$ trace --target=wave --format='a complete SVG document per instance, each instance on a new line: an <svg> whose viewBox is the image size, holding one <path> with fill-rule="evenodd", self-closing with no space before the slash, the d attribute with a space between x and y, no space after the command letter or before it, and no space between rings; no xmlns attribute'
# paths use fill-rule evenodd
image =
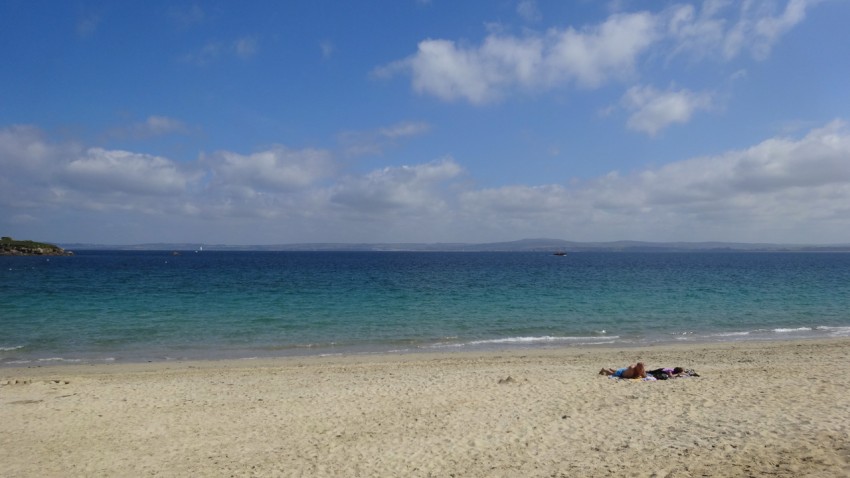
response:
<svg viewBox="0 0 850 478"><path fill-rule="evenodd" d="M116 357L106 357L94 359L82 358L49 357L48 357L44 357L40 358L23 358L11 360L6 360L2 361L2 365L17 365L26 364L63 363L75 364L80 363L108 363L117 361Z"/></svg>
<svg viewBox="0 0 850 478"><path fill-rule="evenodd" d="M24 348L24 346L14 346L12 347L0 347L0 352L11 351L18 350Z"/></svg>
<svg viewBox="0 0 850 478"><path fill-rule="evenodd" d="M620 336L606 336L602 337L592 336L526 336L524 337L511 337L492 339L477 340L459 343L439 343L430 345L429 348L460 347L470 346L503 345L529 345L538 344L567 343L587 345L602 343L614 343Z"/></svg>

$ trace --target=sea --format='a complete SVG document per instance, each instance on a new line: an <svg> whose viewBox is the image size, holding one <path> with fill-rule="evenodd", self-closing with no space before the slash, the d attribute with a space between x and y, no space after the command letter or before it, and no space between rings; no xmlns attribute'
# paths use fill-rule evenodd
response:
<svg viewBox="0 0 850 478"><path fill-rule="evenodd" d="M110 251L80 250L70 257L0 257L0 367L64 363L152 362L176 360L242 359L313 355L382 354L540 348L625 347L667 344L777 340L850 336L850 253L718 252L659 253L581 252L558 256L544 252L338 252Z"/></svg>

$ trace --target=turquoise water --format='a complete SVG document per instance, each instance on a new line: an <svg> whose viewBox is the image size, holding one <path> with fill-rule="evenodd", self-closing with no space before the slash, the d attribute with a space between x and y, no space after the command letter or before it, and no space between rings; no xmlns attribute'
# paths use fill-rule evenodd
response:
<svg viewBox="0 0 850 478"><path fill-rule="evenodd" d="M396 352L511 347L592 347L614 345L850 336L850 254L760 253L577 253L559 257L544 253L275 252L185 252L178 257L166 252L80 251L73 257L0 257L0 364L15 365L60 361L81 362L225 358L318 354Z"/></svg>

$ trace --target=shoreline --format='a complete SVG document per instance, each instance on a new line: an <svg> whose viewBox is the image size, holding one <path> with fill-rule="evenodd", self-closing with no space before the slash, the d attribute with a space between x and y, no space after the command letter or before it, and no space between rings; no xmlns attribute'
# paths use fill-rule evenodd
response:
<svg viewBox="0 0 850 478"><path fill-rule="evenodd" d="M201 362L267 360L310 357L333 357L426 355L463 353L486 354L515 351L520 352L531 352L539 350L555 350L632 349L664 347L759 343L816 340L850 339L850 326L805 326L805 327L769 329L745 332L721 332L705 335L682 334L671 337L649 336L640 340L601 335L582 337L516 337L489 339L454 343L448 342L401 346L370 344L245 348L189 347L193 354L180 356L186 349L175 348L133 350L123 355L105 351L98 355L79 352L33 355L13 356L14 352L26 348L22 346L0 348L0 354L8 355L0 358L0 369L84 365Z"/></svg>
<svg viewBox="0 0 850 478"><path fill-rule="evenodd" d="M604 348L565 348L228 360L0 368L0 417L6 433L0 435L0 459L11 476L185 476L189 474L208 476L666 476L846 476L850 471L849 376L843 372L850 361L850 338ZM639 359L652 367L681 365L696 370L702 376L654 382L619 381L596 375L600 367L624 366Z"/></svg>
<svg viewBox="0 0 850 478"><path fill-rule="evenodd" d="M603 344L586 346L542 347L516 347L470 350L421 350L397 352L334 353L256 357L183 359L131 361L71 362L46 363L0 367L0 385L4 384L2 377L32 374L62 375L64 371L84 375L89 372L104 373L121 373L138 371L155 372L162 370L205 369L222 369L319 366L326 365L382 363L393 362L404 363L452 360L476 362L535 357L543 359L585 359L590 356L598 356L603 359L612 356L633 357L654 356L664 357L690 354L697 350L702 353L751 352L758 350L810 345L816 347L846 345L850 358L850 337L811 338L706 342L671 342L648 344Z"/></svg>

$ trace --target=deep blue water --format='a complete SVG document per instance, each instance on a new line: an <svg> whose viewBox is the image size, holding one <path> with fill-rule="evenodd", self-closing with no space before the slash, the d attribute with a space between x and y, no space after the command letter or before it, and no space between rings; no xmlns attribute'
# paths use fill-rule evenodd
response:
<svg viewBox="0 0 850 478"><path fill-rule="evenodd" d="M29 364L47 361L128 361L404 351L458 350L488 347L560 347L844 336L850 335L850 254L808 253L580 253L559 257L544 253L290 252L185 252L175 257L169 252L81 251L72 257L0 257L0 365Z"/></svg>

